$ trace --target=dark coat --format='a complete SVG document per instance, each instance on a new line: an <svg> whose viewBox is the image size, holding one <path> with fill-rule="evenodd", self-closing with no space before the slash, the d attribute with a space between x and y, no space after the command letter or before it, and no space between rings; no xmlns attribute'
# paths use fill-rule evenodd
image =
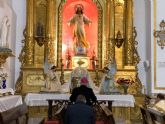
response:
<svg viewBox="0 0 165 124"><path fill-rule="evenodd" d="M89 105L92 105L92 102L97 102L97 99L92 89L85 86L86 85L80 85L82 86L73 89L72 94L70 97L70 100L72 103L76 101L78 95L83 94L81 95L85 96L87 102L85 102Z"/></svg>
<svg viewBox="0 0 165 124"><path fill-rule="evenodd" d="M95 114L92 108L93 107L91 107L80 101L79 101L74 104L69 106L66 111L65 116L64 124L95 124Z"/></svg>

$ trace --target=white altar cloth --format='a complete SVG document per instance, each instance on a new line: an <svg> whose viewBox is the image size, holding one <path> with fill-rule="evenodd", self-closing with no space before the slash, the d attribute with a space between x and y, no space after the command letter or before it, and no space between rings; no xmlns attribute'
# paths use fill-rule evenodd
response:
<svg viewBox="0 0 165 124"><path fill-rule="evenodd" d="M22 104L22 96L18 95L8 95L10 96L6 96L0 97L0 112L6 111L19 105Z"/></svg>
<svg viewBox="0 0 165 124"><path fill-rule="evenodd" d="M48 99L57 100L69 100L70 94L42 94L28 93L25 98L25 103L29 106L46 106L48 105L48 101L47 101ZM134 107L134 104L135 100L133 96L134 95L96 95L98 101L113 101L112 106L121 107Z"/></svg>
<svg viewBox="0 0 165 124"><path fill-rule="evenodd" d="M7 88L5 89L0 89L0 92L1 94L9 92L13 95L14 95L14 90L11 88Z"/></svg>

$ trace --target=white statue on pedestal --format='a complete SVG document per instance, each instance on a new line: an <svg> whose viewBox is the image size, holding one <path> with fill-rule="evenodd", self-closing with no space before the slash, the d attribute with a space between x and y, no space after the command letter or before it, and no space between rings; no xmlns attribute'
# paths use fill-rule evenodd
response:
<svg viewBox="0 0 165 124"><path fill-rule="evenodd" d="M54 66L53 65L46 75L46 82L45 91L52 92L60 92L61 88L61 84L58 76L56 72L56 67Z"/></svg>
<svg viewBox="0 0 165 124"><path fill-rule="evenodd" d="M0 30L0 46L3 47L7 47L8 45L8 41L9 31L10 25L9 20L7 16L5 16L2 20Z"/></svg>

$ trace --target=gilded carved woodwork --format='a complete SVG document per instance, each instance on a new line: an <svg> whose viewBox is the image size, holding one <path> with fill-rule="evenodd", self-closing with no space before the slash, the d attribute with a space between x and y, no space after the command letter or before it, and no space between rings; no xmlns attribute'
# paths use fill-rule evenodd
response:
<svg viewBox="0 0 165 124"><path fill-rule="evenodd" d="M55 64L55 60L56 62L55 57L55 9L56 11L55 6L56 8L55 0L47 0L47 16L46 21L47 19L46 24L47 27L46 28L46 33L48 48L49 48L47 52L48 58L48 62L52 64Z"/></svg>
<svg viewBox="0 0 165 124"><path fill-rule="evenodd" d="M125 11L126 9L125 13L126 17L125 18L125 24L126 22L125 29L125 41L126 45L125 43L126 56L125 65L131 66L132 64L133 66L133 51L132 53L133 49L133 43L132 45L133 41L133 31L132 33L133 25L133 1L131 0L126 0L125 3L126 1L125 6Z"/></svg>
<svg viewBox="0 0 165 124"><path fill-rule="evenodd" d="M138 43L136 40L137 34L136 29L137 28L133 27L133 46L132 44L133 48L133 65L137 66L137 65L140 61L141 60L137 50L138 45L137 47Z"/></svg>
<svg viewBox="0 0 165 124"><path fill-rule="evenodd" d="M33 2L35 1L31 0L27 0L27 14L26 29L26 33L25 48L26 46L25 51L26 49L25 56L25 60L26 66L33 65L34 59L33 60L34 56L33 56L34 54L34 50L33 52L34 48L33 35L33 20L34 22L33 17L33 4L34 6Z"/></svg>
<svg viewBox="0 0 165 124"><path fill-rule="evenodd" d="M115 27L115 5L114 0L111 0L110 3L110 11L109 9L110 13L110 18L109 16L110 20L109 18L110 22L109 20L110 26L109 30L108 43L108 48L109 46L108 50L109 52L108 56L108 60L111 60L112 64L114 59L115 59L115 44L114 46L115 42L114 44L115 35L115 31L114 33Z"/></svg>
<svg viewBox="0 0 165 124"><path fill-rule="evenodd" d="M14 57L13 53L12 55L12 50L7 48L1 48L0 46L0 67L2 67L2 65L7 61L5 60L9 57Z"/></svg>
<svg viewBox="0 0 165 124"><path fill-rule="evenodd" d="M62 73L62 81L66 83L69 79L70 72L72 71L72 68L66 69L64 68L60 70L62 63L62 27L62 11L65 4L68 0L55 1L57 0L27 0L27 14L26 27L23 34L25 38L22 42L23 42L23 46L20 54L19 59L21 63L21 72L18 80L16 85L20 92L24 93L31 92L39 92L43 86L41 82L44 80L44 65L47 58L49 64L55 64L58 68L58 74ZM101 70L109 61L113 62L116 58L117 68L117 72L115 78L126 77L135 79L138 78L137 68L136 67L140 60L137 50L137 43L136 39L137 33L135 29L133 29L133 0L125 0L121 3L117 0L92 0L97 7L98 11L98 30L97 35L98 39L97 54L98 52L97 59L98 59L97 66L97 71L90 69L89 71L93 80L97 79L96 80L98 86L100 81L102 73ZM41 46L37 43L35 38L37 33L37 24L40 23L43 25L43 34L44 42ZM119 30L123 39L123 43L120 48L115 47L116 41L116 35ZM41 79L38 84L37 79ZM101 76L96 78L96 75ZM30 85L34 83L34 85Z"/></svg>
<svg viewBox="0 0 165 124"><path fill-rule="evenodd" d="M44 83L43 84L44 76L43 68L44 62L47 56L49 62L58 66L57 73L62 76L61 78L63 82L68 81L71 73L72 69L60 69L61 65L62 53L62 10L64 5L67 0L61 0L59 6L57 0L27 0L27 16L26 33L24 43L19 59L22 63L20 75L17 81L16 88L19 93L25 94L29 92L39 92ZM89 70L92 79L96 80L96 84L99 85L102 75L101 71L108 61L113 61L116 57L117 69L118 69L114 79L117 79L121 77L133 79L136 83L139 86L133 86L129 88L130 94L134 94L135 87L139 87L135 91L139 91L141 82L139 80L137 71L136 67L140 60L137 50L137 43L135 40L137 31L135 31L133 36L133 13L132 15L133 7L132 0L124 0L124 5L122 5L124 8L121 14L123 15L123 20L115 20L120 18L115 18L115 0L108 0L104 1L104 4L100 4L102 0L92 0L97 5L98 11L98 35L98 68L95 70ZM120 116L129 120L132 116L130 115L136 115L136 118L140 118L140 112L136 110L139 108L135 106L135 109L125 108L113 108L113 112L116 117ZM35 37L36 25L39 20L43 23L45 32L44 31L45 42L43 46L41 47L36 44L34 37ZM40 107L29 107L29 115L34 117L38 116L47 116L47 108L42 106ZM115 35L119 29L115 28L119 23L123 23L117 27L122 27L120 30L122 34L124 41L123 45L119 48L115 48ZM42 3L43 7L38 7ZM32 9L34 3L35 7ZM42 53L41 55L37 53ZM40 8L40 11L37 9ZM40 50L37 49L40 48Z"/></svg>

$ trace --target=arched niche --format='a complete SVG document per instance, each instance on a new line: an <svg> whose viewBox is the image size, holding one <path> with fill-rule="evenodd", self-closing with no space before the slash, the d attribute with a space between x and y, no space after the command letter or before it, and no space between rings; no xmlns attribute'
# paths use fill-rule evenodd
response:
<svg viewBox="0 0 165 124"><path fill-rule="evenodd" d="M102 12L102 8L99 2L98 1L88 0L83 1L75 0L69 0L65 2L61 2L58 9L58 32L57 51L57 63L59 67L61 65L61 61L59 60L63 59L63 62L65 62L66 62L66 55L68 54L68 50L72 57L73 55L74 57L73 48L73 43L74 45L73 38L73 26L71 26L71 27L67 25L67 21L74 15L75 11L75 7L77 4L81 4L82 5L84 9L83 8L84 15L86 15L92 22L93 23L89 26L85 26L86 37L90 47L89 48L87 54L87 55L90 59L93 55L94 54L97 56L98 60L98 64L101 69L102 65L102 16L103 16ZM66 65L64 63L64 67L64 69ZM89 70L91 67L90 65Z"/></svg>

